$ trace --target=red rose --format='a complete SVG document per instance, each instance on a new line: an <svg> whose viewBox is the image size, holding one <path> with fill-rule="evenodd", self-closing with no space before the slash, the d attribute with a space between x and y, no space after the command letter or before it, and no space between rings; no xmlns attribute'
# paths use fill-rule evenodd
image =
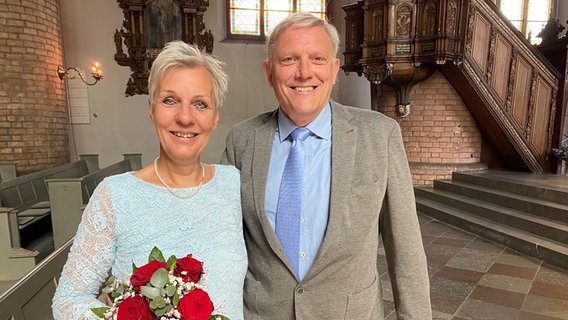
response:
<svg viewBox="0 0 568 320"><path fill-rule="evenodd" d="M137 295L135 296L126 298L119 306L117 316L117 320L153 320L156 318L150 308L148 302L141 296Z"/></svg>
<svg viewBox="0 0 568 320"><path fill-rule="evenodd" d="M174 276L178 277L182 277L185 282L192 282L197 283L201 277L203 270L203 263L198 260L193 258L191 254L190 254L185 257L177 260L175 268L173 272Z"/></svg>
<svg viewBox="0 0 568 320"><path fill-rule="evenodd" d="M213 304L207 292L197 288L195 288L179 300L178 310L182 316L182 320L208 320L214 310Z"/></svg>
<svg viewBox="0 0 568 320"><path fill-rule="evenodd" d="M137 269L131 277L130 281L134 288L136 292L140 293L140 286L146 285L150 280L155 271L161 268L168 269L167 263L154 260L144 265Z"/></svg>

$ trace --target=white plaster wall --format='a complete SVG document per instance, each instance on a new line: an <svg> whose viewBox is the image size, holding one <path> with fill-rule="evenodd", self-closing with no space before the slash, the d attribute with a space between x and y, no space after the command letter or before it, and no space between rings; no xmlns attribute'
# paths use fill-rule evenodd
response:
<svg viewBox="0 0 568 320"><path fill-rule="evenodd" d="M86 70L95 59L101 63L104 79L96 85L88 88L91 124L71 125L72 153L73 160L78 154L99 154L99 163L102 167L122 159L122 153L141 153L143 165L150 163L158 153L158 143L153 126L148 116L147 107L147 95L138 95L127 98L124 93L130 74L129 68L120 66L114 60L115 48L113 35L115 30L121 27L123 20L123 14L116 1L62 0L61 7L63 30L65 65L79 67ZM212 30L215 40L213 54L227 63L227 69L231 79L228 93L225 104L222 108L220 122L202 159L206 162L218 162L224 147L225 136L232 125L260 112L274 108L277 104L266 82L260 63L264 58L264 46L260 44L234 43L223 42L224 34L224 1L210 1L210 6L205 14L206 27ZM72 148L76 145L76 153Z"/></svg>
<svg viewBox="0 0 568 320"><path fill-rule="evenodd" d="M122 153L141 153L143 165L149 164L158 153L158 143L153 126L148 117L146 95L138 95L131 97L125 97L124 91L130 75L130 68L119 66L115 61L114 31L122 26L123 14L116 1L68 0L61 0L61 7L65 65L87 69L96 60L101 63L104 79L96 85L88 88L91 123L70 126L72 161L80 154L99 154L99 165L103 167L122 159ZM204 16L206 27L212 30L215 40L213 54L227 63L227 69L231 79L227 99L221 111L221 120L201 160L207 162L217 162L222 154L226 135L231 126L247 118L276 107L277 103L270 88L267 83L260 63L265 59L265 48L263 44L228 41L224 41L225 9L225 1L212 0ZM341 70L332 97L342 103L367 108L371 105L368 82L363 78L353 74L348 76ZM331 9L335 16L334 21L343 36L344 14L340 7L351 2L349 0L331 1ZM342 48L338 54L343 62Z"/></svg>

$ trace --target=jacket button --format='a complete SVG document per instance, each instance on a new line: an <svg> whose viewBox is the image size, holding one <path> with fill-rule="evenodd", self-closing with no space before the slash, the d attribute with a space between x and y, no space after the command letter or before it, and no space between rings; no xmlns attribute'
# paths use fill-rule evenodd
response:
<svg viewBox="0 0 568 320"><path fill-rule="evenodd" d="M296 293L298 294L302 294L304 293L304 289L301 287L300 287L296 289Z"/></svg>

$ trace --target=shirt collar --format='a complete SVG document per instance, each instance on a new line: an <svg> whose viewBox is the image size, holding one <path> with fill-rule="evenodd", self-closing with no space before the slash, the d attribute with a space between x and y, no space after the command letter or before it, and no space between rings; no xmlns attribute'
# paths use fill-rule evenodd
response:
<svg viewBox="0 0 568 320"><path fill-rule="evenodd" d="M318 115L315 119L306 126L312 133L321 138L327 140L331 140L331 123L332 119L331 114L331 107L329 101L322 111ZM294 124L282 110L283 109L279 109L278 116L278 126L279 138L280 142L284 141L294 129L298 127Z"/></svg>

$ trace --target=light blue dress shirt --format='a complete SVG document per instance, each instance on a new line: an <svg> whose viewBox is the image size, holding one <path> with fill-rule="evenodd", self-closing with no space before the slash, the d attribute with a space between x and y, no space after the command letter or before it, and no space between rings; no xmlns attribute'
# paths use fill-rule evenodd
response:
<svg viewBox="0 0 568 320"><path fill-rule="evenodd" d="M316 257L324 237L328 221L329 209L331 164L331 136L332 132L331 107L329 103L313 121L306 126L312 133L304 142L305 160L304 170L302 212L300 238L300 258L299 267L300 281L308 272ZM279 109L278 116L278 123L274 137L268 174L265 201L265 211L271 226L275 230L278 197L281 179L287 157L292 143L287 137L297 126Z"/></svg>

